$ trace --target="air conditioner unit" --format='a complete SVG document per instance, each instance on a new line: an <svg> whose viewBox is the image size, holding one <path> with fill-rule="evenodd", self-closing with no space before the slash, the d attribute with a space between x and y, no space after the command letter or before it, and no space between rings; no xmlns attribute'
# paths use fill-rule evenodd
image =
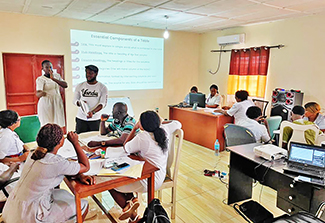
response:
<svg viewBox="0 0 325 223"><path fill-rule="evenodd" d="M244 43L245 41L245 34L236 34L238 35L233 35L217 37L217 43L220 45L224 45L237 44Z"/></svg>

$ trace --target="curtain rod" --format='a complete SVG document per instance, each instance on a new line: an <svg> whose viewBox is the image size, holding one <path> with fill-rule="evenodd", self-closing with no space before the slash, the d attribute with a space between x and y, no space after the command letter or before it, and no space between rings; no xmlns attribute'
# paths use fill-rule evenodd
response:
<svg viewBox="0 0 325 223"><path fill-rule="evenodd" d="M278 45L272 46L264 46L270 49L273 48L277 48L279 49L285 46L282 44ZM211 52L230 52L233 50L211 50ZM244 49L248 50L251 48L245 48ZM253 47L256 48L262 48L260 47ZM238 50L240 50L239 48Z"/></svg>

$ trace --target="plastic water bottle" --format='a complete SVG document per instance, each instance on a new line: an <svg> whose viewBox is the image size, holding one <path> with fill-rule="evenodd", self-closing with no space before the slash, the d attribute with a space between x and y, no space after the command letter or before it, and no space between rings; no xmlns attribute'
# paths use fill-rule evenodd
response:
<svg viewBox="0 0 325 223"><path fill-rule="evenodd" d="M218 140L217 138L214 145L215 155L218 156L219 156L220 150L220 145Z"/></svg>

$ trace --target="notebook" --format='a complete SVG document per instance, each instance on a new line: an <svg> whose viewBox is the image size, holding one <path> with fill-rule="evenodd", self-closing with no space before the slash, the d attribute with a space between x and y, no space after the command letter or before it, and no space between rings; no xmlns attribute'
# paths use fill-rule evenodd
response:
<svg viewBox="0 0 325 223"><path fill-rule="evenodd" d="M313 145L302 144L302 143L291 142L289 150L287 166L284 168L284 172L295 173L299 175L310 176L320 178L324 178L325 170L325 149L321 147Z"/></svg>

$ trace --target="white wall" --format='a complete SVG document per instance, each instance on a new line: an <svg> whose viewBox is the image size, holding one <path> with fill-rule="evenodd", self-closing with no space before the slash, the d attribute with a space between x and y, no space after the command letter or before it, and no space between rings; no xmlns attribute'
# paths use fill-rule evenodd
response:
<svg viewBox="0 0 325 223"><path fill-rule="evenodd" d="M199 80L199 87L207 92L210 84L215 83L220 87L222 95L227 93L227 83L229 71L230 53L223 53L220 72L213 76L207 72L208 69L217 67L219 53L210 53L210 49L218 49L217 41L217 37L220 36L244 33L246 34L246 44L227 46L226 49L234 49L257 46L285 44L285 48L279 49L271 49L266 95L266 99L270 100L273 88L279 87L287 89L300 89L305 93L304 102L313 101L319 102L323 108L325 105L325 77L324 73L325 57L325 46L323 42L325 38L325 16L319 15L286 20L263 24L242 27L212 32L201 35L200 40L200 57Z"/></svg>
<svg viewBox="0 0 325 223"><path fill-rule="evenodd" d="M65 77L70 87L66 91L67 120L68 130L74 130L75 121L74 120L77 110L76 106L72 105L73 92L72 91L72 84L70 46L70 29L88 30L113 33L135 35L140 35L154 37L162 37L164 30L159 30L106 24L102 23L87 22L69 19L33 16L8 13L0 13L0 25L1 29L0 40L0 53L19 53L57 55L64 55ZM131 100L136 117L137 118L142 111L159 107L159 111L163 117L168 117L168 104L177 103L183 100L184 96L188 93L190 87L198 82L199 56L199 34L183 32L170 32L170 38L165 41L164 76L164 89L160 90L151 90L115 91L109 92L110 96L129 96ZM0 69L0 110L6 109L3 69ZM0 67L3 67L2 56L0 62Z"/></svg>

